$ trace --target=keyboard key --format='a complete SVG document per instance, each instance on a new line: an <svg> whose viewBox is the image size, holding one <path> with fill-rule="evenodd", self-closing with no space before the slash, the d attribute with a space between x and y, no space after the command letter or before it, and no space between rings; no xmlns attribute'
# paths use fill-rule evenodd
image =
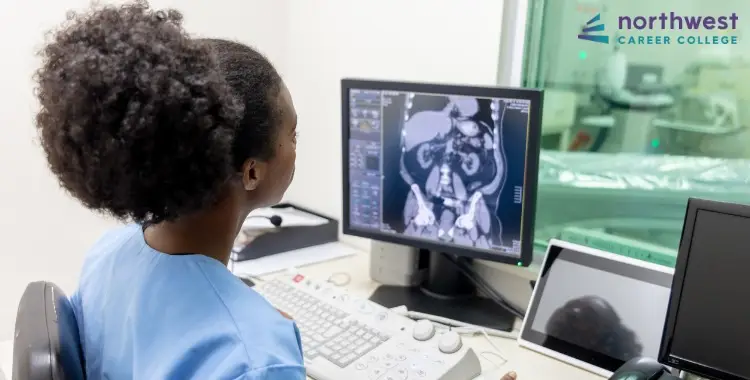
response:
<svg viewBox="0 0 750 380"><path fill-rule="evenodd" d="M330 349L331 348L324 346L322 346L317 349L320 354L326 357L329 357L334 354L334 351Z"/></svg>
<svg viewBox="0 0 750 380"><path fill-rule="evenodd" d="M346 355L345 355L338 361L342 366L343 367L347 366L356 360L358 357L353 354L348 354Z"/></svg>
<svg viewBox="0 0 750 380"><path fill-rule="evenodd" d="M363 355L370 351L374 346L371 344L364 344L366 345L354 346L356 347L354 351L357 355Z"/></svg>
<svg viewBox="0 0 750 380"><path fill-rule="evenodd" d="M322 335L325 338L330 338L335 336L339 334L343 331L342 329L336 326L332 326L327 329Z"/></svg>

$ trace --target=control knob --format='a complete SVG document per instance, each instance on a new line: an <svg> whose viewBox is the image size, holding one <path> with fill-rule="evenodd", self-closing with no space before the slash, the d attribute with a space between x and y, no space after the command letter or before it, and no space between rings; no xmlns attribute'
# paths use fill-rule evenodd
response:
<svg viewBox="0 0 750 380"><path fill-rule="evenodd" d="M432 338L435 334L435 327L431 321L425 320L419 320L414 325L412 334L414 339L418 341L426 341Z"/></svg>
<svg viewBox="0 0 750 380"><path fill-rule="evenodd" d="M448 354L452 354L456 352L461 349L462 345L462 340L459 334L454 331L448 331L440 337L438 345L439 350L443 353Z"/></svg>

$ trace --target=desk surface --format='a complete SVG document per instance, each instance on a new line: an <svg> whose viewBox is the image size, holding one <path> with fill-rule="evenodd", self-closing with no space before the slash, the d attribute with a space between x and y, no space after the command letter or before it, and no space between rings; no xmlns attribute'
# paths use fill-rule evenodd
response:
<svg viewBox="0 0 750 380"><path fill-rule="evenodd" d="M545 379L568 380L602 380L602 377L520 347L515 340L492 338L494 343L502 352L500 353L508 362L500 366L501 360L490 354L485 359L480 353L495 351L484 337L477 336L464 338L465 343L473 348L479 354L484 369L493 372L497 371L499 380L500 374L511 370L517 372L520 380L536 380ZM320 279L327 279L332 273L346 273L352 279L346 287L348 291L361 297L367 297L376 289L377 284L370 279L368 270L369 258L367 254L362 253L356 255L332 261L299 268L299 271L308 276ZM0 370L5 373L7 379L10 379L12 366L12 340L0 342ZM489 378L485 380L496 380Z"/></svg>

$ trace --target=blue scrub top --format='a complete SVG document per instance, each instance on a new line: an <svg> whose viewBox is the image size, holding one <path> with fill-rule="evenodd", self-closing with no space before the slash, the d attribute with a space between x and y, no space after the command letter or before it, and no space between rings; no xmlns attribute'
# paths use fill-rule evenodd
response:
<svg viewBox="0 0 750 380"><path fill-rule="evenodd" d="M71 297L80 331L88 379L190 379L213 380L229 379L302 380L305 376L299 333L294 323L280 315L267 301L237 278L220 261L201 255L168 255L152 249L146 244L141 226L131 225L108 233L91 249L84 263L78 289Z"/></svg>

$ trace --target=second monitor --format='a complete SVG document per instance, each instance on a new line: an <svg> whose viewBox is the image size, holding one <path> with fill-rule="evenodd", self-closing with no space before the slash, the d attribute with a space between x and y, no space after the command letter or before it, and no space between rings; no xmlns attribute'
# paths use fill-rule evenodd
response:
<svg viewBox="0 0 750 380"><path fill-rule="evenodd" d="M431 252L431 275L422 289L436 293L430 284L445 283L456 276L434 268L440 265L442 253L527 266L531 263L533 244L533 223L537 182L542 93L536 90L356 80L342 80L342 97L344 181L343 229L344 233L407 246Z"/></svg>

